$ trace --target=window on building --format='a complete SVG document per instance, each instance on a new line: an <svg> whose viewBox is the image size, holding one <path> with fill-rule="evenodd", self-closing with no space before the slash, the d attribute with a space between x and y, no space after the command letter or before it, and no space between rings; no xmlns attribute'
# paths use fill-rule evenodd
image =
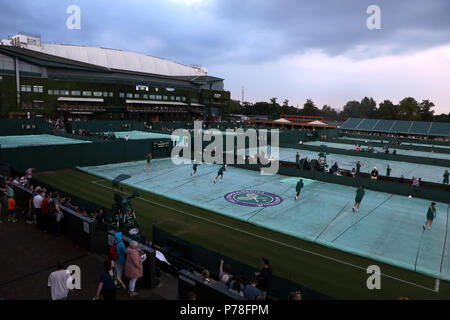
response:
<svg viewBox="0 0 450 320"><path fill-rule="evenodd" d="M162 95L156 95L156 100L162 100Z"/></svg>
<svg viewBox="0 0 450 320"><path fill-rule="evenodd" d="M93 95L96 97L101 97L102 96L102 92L93 92Z"/></svg>
<svg viewBox="0 0 450 320"><path fill-rule="evenodd" d="M109 97L113 97L113 92L109 92Z"/></svg>
<svg viewBox="0 0 450 320"><path fill-rule="evenodd" d="M168 100L168 96L165 96L164 94L163 99L164 100Z"/></svg>
<svg viewBox="0 0 450 320"><path fill-rule="evenodd" d="M90 91L83 91L82 94L84 96L92 96L92 92Z"/></svg>
<svg viewBox="0 0 450 320"><path fill-rule="evenodd" d="M32 90L32 86L30 85L21 85L21 91L24 92L31 92Z"/></svg>
<svg viewBox="0 0 450 320"><path fill-rule="evenodd" d="M150 97L151 100L155 100L155 95L153 94L151 94Z"/></svg>
<svg viewBox="0 0 450 320"><path fill-rule="evenodd" d="M176 99L176 101L181 101L181 97L179 96L177 96Z"/></svg>
<svg viewBox="0 0 450 320"><path fill-rule="evenodd" d="M137 99L141 98L140 97L140 94L136 93L135 95L134 93L134 98Z"/></svg>
<svg viewBox="0 0 450 320"><path fill-rule="evenodd" d="M157 93L159 89L157 88L155 88L155 90Z"/></svg>
<svg viewBox="0 0 450 320"><path fill-rule="evenodd" d="M121 92L120 91L119 96L120 98L124 98L125 97L125 93Z"/></svg>
<svg viewBox="0 0 450 320"><path fill-rule="evenodd" d="M148 94L143 94L143 99L148 99Z"/></svg>
<svg viewBox="0 0 450 320"><path fill-rule="evenodd" d="M183 96L182 99L182 101L186 101L186 97Z"/></svg>
<svg viewBox="0 0 450 320"><path fill-rule="evenodd" d="M43 86L39 86L35 85L33 87L33 92L35 92L42 93L43 91Z"/></svg>
<svg viewBox="0 0 450 320"><path fill-rule="evenodd" d="M171 96L170 99L172 101L176 100L175 99L175 96Z"/></svg>
<svg viewBox="0 0 450 320"><path fill-rule="evenodd" d="M103 96L106 97L108 97L108 92L103 92Z"/></svg>
<svg viewBox="0 0 450 320"><path fill-rule="evenodd" d="M53 93L55 95L59 95L60 94L59 90L55 90L54 88Z"/></svg>
<svg viewBox="0 0 450 320"><path fill-rule="evenodd" d="M53 95L53 90L51 89L49 89L48 92L49 95ZM22 91L23 91L23 90L22 89Z"/></svg>
<svg viewBox="0 0 450 320"><path fill-rule="evenodd" d="M133 94L131 93L127 93L126 96L128 98L133 98Z"/></svg>
<svg viewBox="0 0 450 320"><path fill-rule="evenodd" d="M71 91L71 95L76 96L80 96L81 94L81 92L77 90L73 90L75 91Z"/></svg>

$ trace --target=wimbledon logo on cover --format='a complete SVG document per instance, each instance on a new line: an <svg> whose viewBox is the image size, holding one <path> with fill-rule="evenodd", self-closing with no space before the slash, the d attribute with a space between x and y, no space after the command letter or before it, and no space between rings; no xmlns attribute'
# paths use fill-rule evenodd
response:
<svg viewBox="0 0 450 320"><path fill-rule="evenodd" d="M270 193L264 191L252 190L242 190L238 191L234 191L226 194L224 198L228 201L235 204L252 207L263 207L279 205L283 200L280 196Z"/></svg>

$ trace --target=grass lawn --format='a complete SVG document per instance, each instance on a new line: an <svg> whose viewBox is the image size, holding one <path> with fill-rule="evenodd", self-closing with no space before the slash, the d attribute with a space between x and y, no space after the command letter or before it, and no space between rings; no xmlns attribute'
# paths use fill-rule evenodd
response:
<svg viewBox="0 0 450 320"><path fill-rule="evenodd" d="M259 269L262 256L270 258L274 274L298 283L337 299L395 299L402 295L414 299L450 299L450 284L445 281L440 281L439 292L434 292L435 279L410 271L332 249L262 228L209 211L175 201L147 192L140 191L140 197L133 200L133 204L143 228L144 235L151 240L151 225L155 224L159 227L185 240L215 251ZM66 169L57 171L38 173L34 177L56 188L106 207L111 207L113 200L110 182L74 169ZM379 265L382 274L380 290L369 290L366 285L367 277L366 268L372 264ZM131 192L130 188L123 187L125 192Z"/></svg>

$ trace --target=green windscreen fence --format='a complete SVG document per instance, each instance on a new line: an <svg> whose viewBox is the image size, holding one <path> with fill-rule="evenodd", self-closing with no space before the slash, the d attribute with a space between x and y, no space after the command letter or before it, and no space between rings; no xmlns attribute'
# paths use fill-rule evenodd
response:
<svg viewBox="0 0 450 320"><path fill-rule="evenodd" d="M68 129L68 132L77 131L81 129L91 133L98 132L120 131L143 130L145 129L144 122L132 120L90 120L88 121L75 121L67 122L66 125Z"/></svg>
<svg viewBox="0 0 450 320"><path fill-rule="evenodd" d="M23 172L28 168L32 167L39 171L45 171L71 168L76 166L97 165L121 162L141 160L144 162L147 154L151 151L153 158L170 156L172 146L172 142L168 139L148 139L146 140L130 140L106 141L86 143L55 145L29 146L29 147L1 149L0 162L9 163L16 171ZM154 145L160 142L168 142L168 146Z"/></svg>
<svg viewBox="0 0 450 320"><path fill-rule="evenodd" d="M44 118L22 119L12 119L0 118L0 136L30 135L37 134L50 134L52 131L52 125L46 122Z"/></svg>
<svg viewBox="0 0 450 320"><path fill-rule="evenodd" d="M151 170L144 171L141 161L107 165L83 167L78 169L106 180L112 180L120 174L131 175L123 184L230 217L318 244L424 274L436 278L450 280L450 237L447 237L448 229L449 202L437 202L437 214L431 230L422 231L422 226L425 222L430 201L414 197L410 198L385 192L366 190L359 213L351 211L355 200L355 187L320 181L304 177L304 187L298 200L294 199L298 178L280 175L262 175L258 172L229 166L224 173L223 182L213 182L221 166L213 164L202 164L198 167L196 176L191 176L192 164L174 164L171 159L160 159L153 161Z"/></svg>

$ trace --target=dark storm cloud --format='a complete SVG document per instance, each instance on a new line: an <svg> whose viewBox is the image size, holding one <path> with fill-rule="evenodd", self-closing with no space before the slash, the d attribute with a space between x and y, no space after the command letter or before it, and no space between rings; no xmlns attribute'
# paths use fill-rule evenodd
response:
<svg viewBox="0 0 450 320"><path fill-rule="evenodd" d="M44 42L68 43L109 47L146 53L171 59L185 63L215 64L220 63L259 63L275 60L284 55L301 53L309 49L320 49L331 56L345 53L357 47L362 48L353 58L358 59L427 48L450 42L450 1L444 0L352 0L319 0L313 1L275 0L210 0L203 4L188 5L170 0L96 1L45 1L7 0L0 3L0 34L2 38L19 31L41 34ZM70 4L80 5L82 12L82 30L69 30L65 27L66 9ZM373 3L381 7L382 30L367 30L366 25L366 8Z"/></svg>

